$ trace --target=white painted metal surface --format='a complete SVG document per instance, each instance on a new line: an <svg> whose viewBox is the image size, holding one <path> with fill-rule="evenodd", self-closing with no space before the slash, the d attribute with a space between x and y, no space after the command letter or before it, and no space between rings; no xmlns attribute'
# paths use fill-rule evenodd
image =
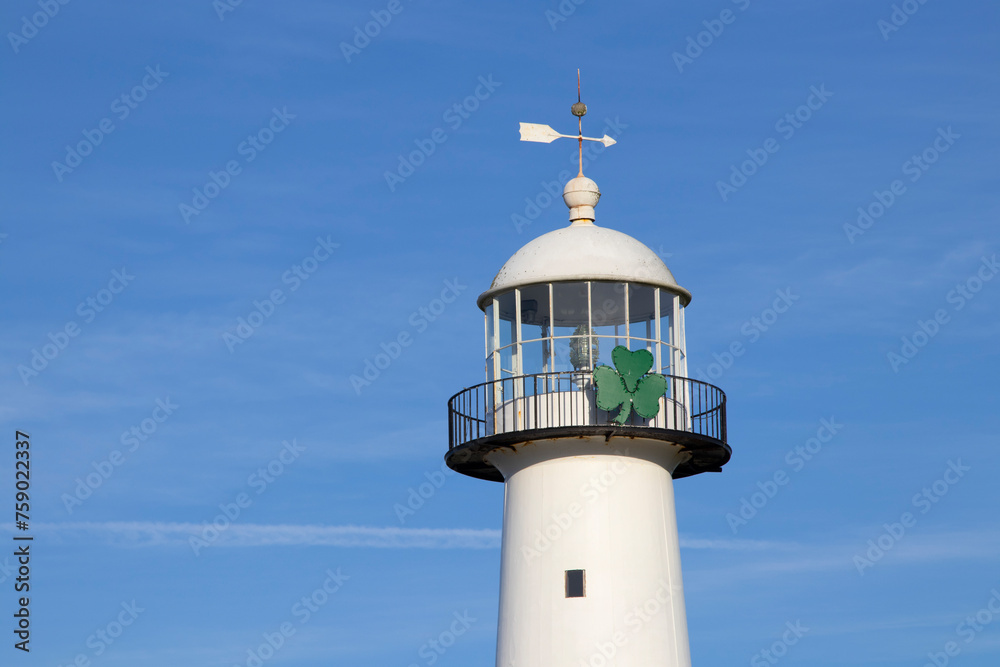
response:
<svg viewBox="0 0 1000 667"><path fill-rule="evenodd" d="M505 485L497 667L690 667L690 661L671 471L687 456L663 441L644 441L640 439L590 437L570 440L529 442L488 454L488 460L504 473ZM585 569L585 597L566 598L566 570Z"/></svg>
<svg viewBox="0 0 1000 667"><path fill-rule="evenodd" d="M488 297L515 287L548 282L599 280L642 283L666 288L681 297L682 305L686 307L691 299L691 293L678 285L671 272L657 254L637 240L623 233L592 224L596 218L594 208L602 196L596 183L582 174L566 183L563 194L564 202L570 210L571 226L542 235L525 245L506 262L495 277L489 290L480 296L477 303L482 309Z"/></svg>
<svg viewBox="0 0 1000 667"><path fill-rule="evenodd" d="M662 287L680 296L682 305L687 306L691 299L690 292L678 285L671 272L655 252L637 240L623 233L593 224L583 225L572 225L544 234L525 245L506 262L494 279L489 290L478 298L479 307L484 309L486 300L496 294L516 287L549 282L598 280L640 283Z"/></svg>

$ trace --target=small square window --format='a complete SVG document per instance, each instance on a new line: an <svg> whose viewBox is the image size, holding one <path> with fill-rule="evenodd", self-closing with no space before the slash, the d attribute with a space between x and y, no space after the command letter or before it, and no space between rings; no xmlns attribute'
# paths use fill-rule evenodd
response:
<svg viewBox="0 0 1000 667"><path fill-rule="evenodd" d="M567 570L565 574L565 594L567 598L577 598L586 596L585 589L585 570Z"/></svg>

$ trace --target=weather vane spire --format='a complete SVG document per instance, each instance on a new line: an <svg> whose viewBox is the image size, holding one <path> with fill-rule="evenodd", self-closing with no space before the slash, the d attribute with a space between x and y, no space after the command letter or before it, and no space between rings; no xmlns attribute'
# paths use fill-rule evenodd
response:
<svg viewBox="0 0 1000 667"><path fill-rule="evenodd" d="M580 72L578 68L578 101L570 107L572 114L578 118L578 136L560 134L548 125L525 123L520 123L520 140L526 141L550 143L559 138L578 138L579 150L579 177L583 176L582 156L584 140L597 141L608 147L617 142L606 134L601 138L584 137L582 131L582 118L587 112L587 107L581 100Z"/></svg>

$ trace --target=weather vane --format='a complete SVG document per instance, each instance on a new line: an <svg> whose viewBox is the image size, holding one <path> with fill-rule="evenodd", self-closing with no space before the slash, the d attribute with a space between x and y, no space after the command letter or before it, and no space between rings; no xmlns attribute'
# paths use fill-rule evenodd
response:
<svg viewBox="0 0 1000 667"><path fill-rule="evenodd" d="M617 142L606 134L601 138L584 137L582 131L582 118L587 112L587 108L580 98L580 72L578 68L578 102L572 105L571 110L572 114L578 117L578 136L557 133L553 128L547 125L526 123L520 123L520 140L526 141L550 143L559 138L577 138L579 145L579 176L583 177L582 157L584 140L597 141L608 147Z"/></svg>

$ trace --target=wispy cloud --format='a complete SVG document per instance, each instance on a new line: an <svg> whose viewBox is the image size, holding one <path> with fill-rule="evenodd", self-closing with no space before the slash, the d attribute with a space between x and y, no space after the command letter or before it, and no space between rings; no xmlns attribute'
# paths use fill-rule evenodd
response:
<svg viewBox="0 0 1000 667"><path fill-rule="evenodd" d="M491 549L500 547L501 531L494 529L441 528L431 529L388 527L275 524L234 524L220 532L213 544L222 547L294 546L314 545L357 548L424 549ZM202 535L206 525L180 522L134 522L68 522L35 524L34 528L52 540L64 543L99 543L123 547L143 547L187 545L189 537ZM687 549L735 551L749 551L786 550L789 545L757 540L681 538L681 547ZM13 524L3 524L0 529L12 533Z"/></svg>
<svg viewBox="0 0 1000 667"><path fill-rule="evenodd" d="M227 547L298 546L314 545L353 548L406 549L496 549L501 545L501 531L496 529L381 527L347 525L287 524L247 524L230 524L213 542L213 546ZM721 577L729 570L742 577L753 574L766 576L774 572L854 571L852 556L867 548L863 540L818 544L742 539L682 537L679 542L682 549L730 552L756 552L759 556L732 567L712 570ZM202 535L207 524L179 522L111 521L107 522L66 522L33 524L35 529L51 541L62 543L97 543L121 547L147 547L187 545L189 537ZM950 533L911 537L896 546L885 560L896 564L989 559L1000 557L1000 534L989 531L954 531ZM14 524L2 524L0 531L14 532Z"/></svg>
<svg viewBox="0 0 1000 667"><path fill-rule="evenodd" d="M745 541L750 545L758 544L759 555L747 555L738 562L730 560L726 565L715 564L699 569L688 568L689 573L710 572L713 585L730 585L753 578L769 579L777 575L827 573L849 573L853 576L857 574L854 556L865 556L869 547L865 538L858 537L819 542L790 543ZM1000 557L1000 534L991 528L977 531L954 531L907 535L895 545L877 563L875 574L898 567L927 565L961 561L994 561Z"/></svg>
<svg viewBox="0 0 1000 667"><path fill-rule="evenodd" d="M782 549L786 549L793 545L768 541L740 539L701 539L680 537L680 548L691 549L699 549L733 551L758 551Z"/></svg>
<svg viewBox="0 0 1000 667"><path fill-rule="evenodd" d="M347 547L449 549L487 549L499 547L501 531L484 529L425 529L353 526L235 524L220 532L212 546L227 547L285 546L313 545ZM168 522L68 522L35 524L35 529L60 542L95 542L126 547L142 547L187 545L189 537L201 536L205 526L201 524ZM4 530L13 530L9 524L4 526Z"/></svg>

